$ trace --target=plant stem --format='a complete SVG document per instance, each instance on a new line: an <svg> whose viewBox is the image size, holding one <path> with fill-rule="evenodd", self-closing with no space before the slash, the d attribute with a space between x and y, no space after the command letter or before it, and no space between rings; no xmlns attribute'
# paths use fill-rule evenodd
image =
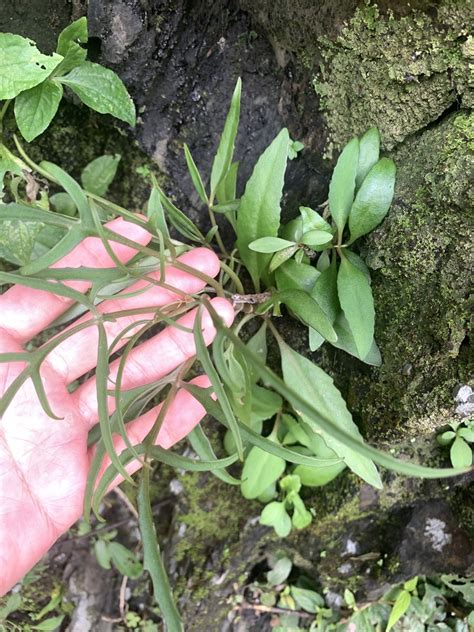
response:
<svg viewBox="0 0 474 632"><path fill-rule="evenodd" d="M222 261L220 263L221 267L224 271L234 282L236 289L239 294L243 295L245 291L243 286L238 276L232 269L232 268Z"/></svg>

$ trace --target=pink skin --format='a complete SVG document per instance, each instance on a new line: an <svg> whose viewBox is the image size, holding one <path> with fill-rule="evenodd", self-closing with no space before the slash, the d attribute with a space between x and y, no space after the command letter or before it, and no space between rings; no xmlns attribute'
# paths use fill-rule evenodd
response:
<svg viewBox="0 0 474 632"><path fill-rule="evenodd" d="M87 434L97 420L94 377L70 395L66 387L69 383L95 366L97 330L93 325L60 344L43 364L42 378L51 407L61 420L50 419L42 410L31 382L27 382L16 395L0 422L0 596L4 594L34 566L54 543L81 515L87 474L93 453L87 447ZM22 351L25 343L45 328L71 304L68 300L46 292L15 286L0 297L0 353ZM124 389L152 382L165 375L195 353L192 335L176 329L165 329L155 337L143 343L130 354L123 376ZM202 407L187 391L179 391L168 412L156 443L167 449L184 437L205 415ZM114 264L98 239L88 238L55 266L60 267L110 267ZM114 311L124 307L163 306L178 299L176 295L157 287L153 287L133 298L118 298L104 303L104 311ZM199 248L182 256L182 262L214 277L220 268L217 258L209 249ZM166 282L184 292L197 292L205 285L200 279L170 267L166 274ZM128 425L131 443L139 443L148 432L156 417L158 407ZM149 241L150 235L138 226L116 219L108 227L143 245ZM22 370L24 363L0 363L0 396ZM214 298L212 304L226 324L232 324L233 307L224 299ZM106 325L109 342L132 320L128 317ZM207 343L212 342L215 332L210 316L202 314L203 335ZM113 252L125 263L136 253L132 249L115 243ZM195 313L191 312L180 318L184 325L192 327ZM83 292L88 288L87 282L69 282L70 286ZM202 386L209 386L207 376L201 376L192 381ZM116 449L120 452L124 446L121 438L115 437ZM133 462L128 468L131 473L139 467ZM112 381L117 363L111 364Z"/></svg>

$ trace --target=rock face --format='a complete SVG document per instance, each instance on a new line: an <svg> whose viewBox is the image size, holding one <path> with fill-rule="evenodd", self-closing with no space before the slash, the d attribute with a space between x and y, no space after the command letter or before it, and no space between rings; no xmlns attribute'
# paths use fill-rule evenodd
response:
<svg viewBox="0 0 474 632"><path fill-rule="evenodd" d="M290 217L299 202L314 206L326 200L331 161L348 138L374 124L380 127L386 152L394 158L398 170L394 203L386 221L360 245L372 273L377 318L376 335L384 361L380 369L370 369L341 353L325 349L319 360L335 377L365 435L372 443L395 449L398 456L426 463L442 459L433 437L433 430L454 419L454 390L469 382L468 291L472 245L472 198L469 193L474 129L466 71L473 58L472 38L467 37L472 15L463 1L380 2L379 7L352 0L337 3L321 0L198 1L172 0L89 0L88 9L94 54L122 76L138 103L141 121L131 135L145 154L159 166L166 186L196 220L200 215L182 155L183 142L187 142L202 173L208 173L236 76L243 76L244 94L237 155L242 159L242 177L248 177L257 156L284 124L307 148L302 157L290 164L285 211ZM261 506L241 500L239 492L206 475L184 475L169 550L189 630L202 630L211 623L218 629L231 629L228 616L235 588L264 572L268 556L283 549L316 584L340 595L349 580L359 599L377 598L387 585L413 575L442 571L467 573L474 563L466 529L472 526L472 494L467 477L448 482L422 482L387 474L380 494L346 474L306 498L317 514L313 526L285 541L277 541L267 529L254 525ZM80 164L64 138L101 138L97 152L121 150L127 170L127 140L96 115L89 115L66 133L62 124L55 129L62 140L53 147L53 159L61 160L59 146L66 145L67 168L74 170ZM130 205L144 194L131 180L115 193ZM17 9L8 4L0 9L0 24L6 30ZM64 1L58 25L70 18L70 6ZM143 164L143 155L134 147L132 165ZM25 18L23 34L37 35Z"/></svg>

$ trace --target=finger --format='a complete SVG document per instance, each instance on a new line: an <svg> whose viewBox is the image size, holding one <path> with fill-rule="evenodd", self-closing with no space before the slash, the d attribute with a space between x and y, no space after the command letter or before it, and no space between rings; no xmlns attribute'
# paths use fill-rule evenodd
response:
<svg viewBox="0 0 474 632"><path fill-rule="evenodd" d="M189 295L198 292L204 288L205 282L196 276L168 266L165 273L165 281L167 285L176 288L176 292L156 286L151 286L146 279L139 280L112 299L103 302L97 309L102 313L109 313L138 308L150 308L149 314L144 313L118 318L114 321L105 322L104 326L109 344L128 326L138 321L152 317L155 308L164 306L177 301L183 292ZM48 355L47 360L57 373L63 376L66 383L70 383L97 366L98 328L92 325L73 335L60 344ZM211 250L206 248L198 248L178 257L179 261L213 278L219 271L219 260ZM73 324L69 329L92 318L89 313ZM149 287L147 290L133 297L127 297L127 294ZM115 348L117 350L128 342L125 336ZM160 281L160 271L147 276ZM137 329L127 331L127 336L133 335Z"/></svg>
<svg viewBox="0 0 474 632"><path fill-rule="evenodd" d="M206 413L205 409L188 391L180 389L169 406L155 444L167 449L185 437L202 420ZM127 425L127 435L132 445L136 446L142 443L154 424L163 404L160 404ZM121 436L114 436L114 449L119 454L128 447ZM200 376L189 383L205 388L211 385L207 376ZM141 466L140 461L134 460L125 467L129 474L136 472ZM101 466L98 476L99 481L111 461L107 455ZM110 489L114 488L123 481L123 477L118 475ZM91 459L94 453L91 449Z"/></svg>
<svg viewBox="0 0 474 632"><path fill-rule="evenodd" d="M29 340L49 325L72 304L72 300L46 291L38 290L16 285L0 296L0 328L4 329L16 340L23 343ZM51 267L55 268L72 267L95 267L100 268L115 267L115 263L106 250L100 238L96 237L88 237L62 259ZM151 234L138 225L125 221L121 218L117 218L106 224L107 228L144 246L151 240ZM110 245L117 258L126 263L136 254L137 250L119 243L110 241ZM83 293L90 287L91 283L87 281L66 281L65 285Z"/></svg>
<svg viewBox="0 0 474 632"><path fill-rule="evenodd" d="M162 378L184 362L195 355L194 334L190 333L169 325L157 335L133 349L127 359L122 377L122 390L126 390L151 383ZM83 415L90 425L94 425L98 420L96 389L96 380L94 376L79 387L73 394L73 398ZM233 308L230 302L222 298L214 298L210 303L228 327L232 323L234 316ZM209 313L205 310L202 316L202 326L203 336L206 344L210 344L214 338L216 331ZM193 309L176 322L192 330L198 309ZM109 380L110 388L114 387L120 360L116 360L110 364ZM115 408L115 397L109 397L109 409L111 413Z"/></svg>

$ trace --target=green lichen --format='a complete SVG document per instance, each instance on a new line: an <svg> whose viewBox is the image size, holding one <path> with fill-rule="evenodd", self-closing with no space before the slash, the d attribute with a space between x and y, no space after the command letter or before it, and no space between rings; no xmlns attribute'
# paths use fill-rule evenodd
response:
<svg viewBox="0 0 474 632"><path fill-rule="evenodd" d="M443 0L436 10L436 15L414 12L398 18L390 11L383 15L376 5L369 4L357 10L335 40L320 36L319 41L324 62L314 81L328 125L327 155L331 155L333 148L342 146L351 136L361 133L373 124L379 128L385 147L390 149L410 135L436 120L453 105L468 107L474 102L468 86L469 69L473 60L472 42L467 38L473 19L472 11L464 1Z"/></svg>

